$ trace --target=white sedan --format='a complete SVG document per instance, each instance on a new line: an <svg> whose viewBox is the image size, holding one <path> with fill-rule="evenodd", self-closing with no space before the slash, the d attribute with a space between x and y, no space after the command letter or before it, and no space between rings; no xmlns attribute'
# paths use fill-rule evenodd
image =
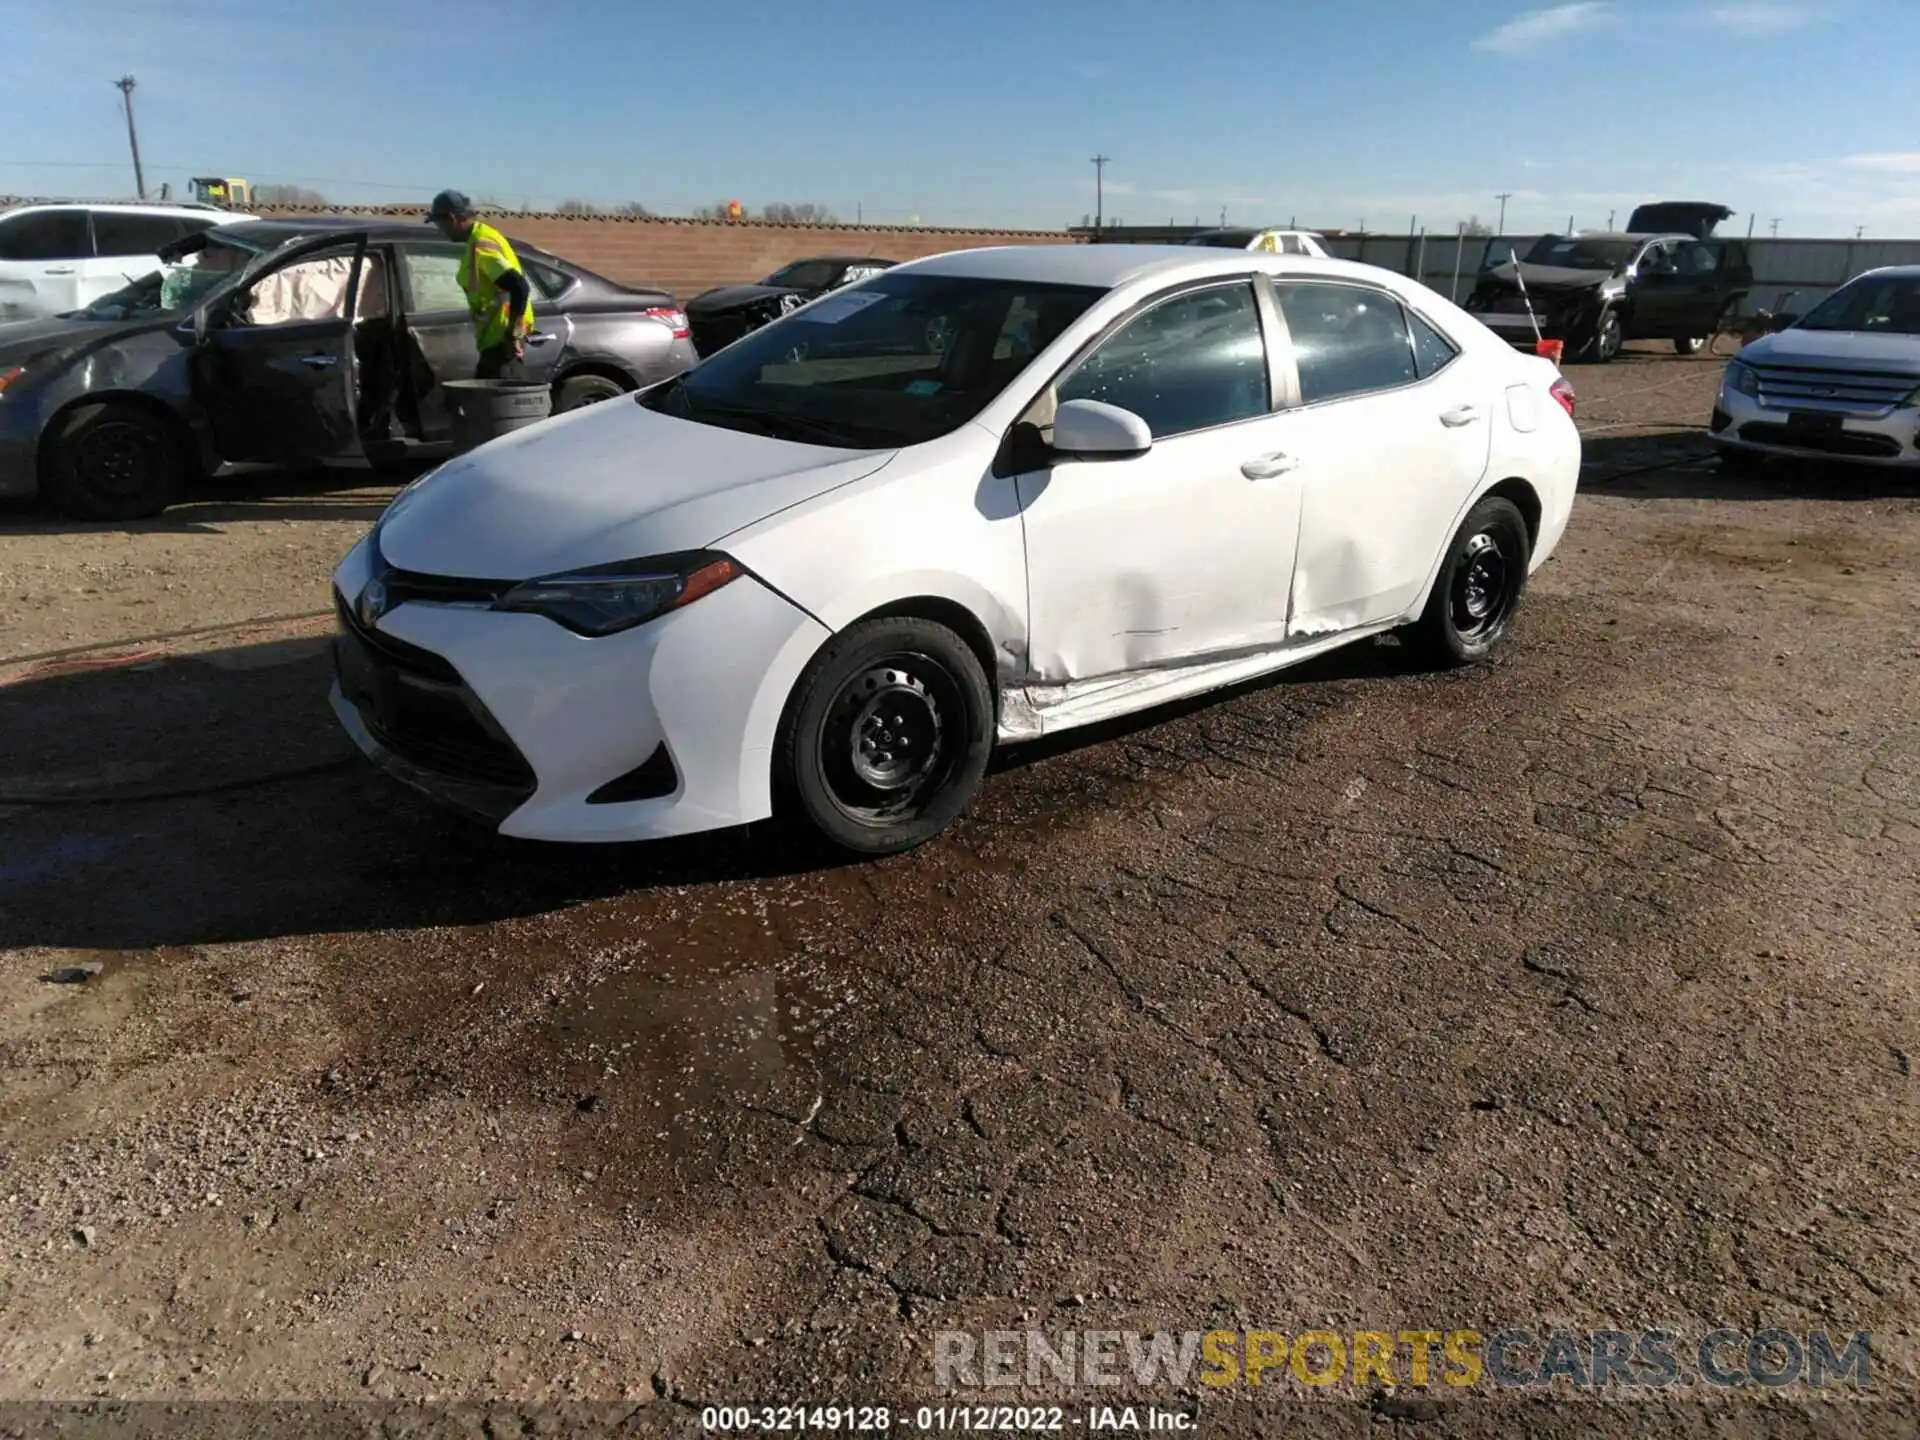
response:
<svg viewBox="0 0 1920 1440"><path fill-rule="evenodd" d="M1568 523L1581 458L1570 387L1550 363L1517 352L1433 291L1382 270L1339 261L1181 247L1053 246L970 250L906 264L809 304L662 385L504 436L410 485L337 569L337 715L364 751L404 780L517 836L581 842L668 837L790 813L857 853L899 852L951 822L980 784L992 750L1241 681L1397 628L1441 665L1482 658L1508 634L1530 572L1552 552Z"/></svg>

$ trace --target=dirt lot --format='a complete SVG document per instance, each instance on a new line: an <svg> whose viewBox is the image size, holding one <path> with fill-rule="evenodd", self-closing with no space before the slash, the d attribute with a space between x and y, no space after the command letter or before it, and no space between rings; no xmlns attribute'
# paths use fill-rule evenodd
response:
<svg viewBox="0 0 1920 1440"><path fill-rule="evenodd" d="M489 1435L573 1425L572 1400L631 1433L694 1431L712 1401L888 1403L930 1398L936 1331L1647 1327L1874 1331L1873 1401L1737 1391L1618 1403L1433 1389L1436 1408L1289 1383L1154 1395L1219 1433L1915 1434L1920 893L1920 499L1910 483L1792 472L1734 487L1704 460L1698 434L1719 366L1647 353L1576 371L1591 461L1573 527L1498 663L1448 677L1406 673L1388 642L1134 726L1009 757L949 838L884 863L825 867L772 834L586 853L505 843L425 808L352 759L324 709L326 574L387 492L323 487L207 499L127 530L7 516L0 550L0 1400L332 1400L315 1425L374 1424L382 1401L492 1400ZM261 1431L261 1411L134 1408L107 1419ZM78 1421L79 1413L0 1407L0 1430Z"/></svg>

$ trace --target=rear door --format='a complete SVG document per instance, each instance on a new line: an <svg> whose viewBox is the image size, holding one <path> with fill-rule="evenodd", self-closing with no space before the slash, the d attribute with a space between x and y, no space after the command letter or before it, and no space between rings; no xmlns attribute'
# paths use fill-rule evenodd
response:
<svg viewBox="0 0 1920 1440"><path fill-rule="evenodd" d="M1277 446L1293 460L1302 495L1299 536L1288 623L1289 637L1305 639L1392 619L1414 604L1461 508L1482 479L1488 464L1496 386L1434 322L1373 285L1276 276L1274 286L1297 378L1300 404L1277 417Z"/></svg>
<svg viewBox="0 0 1920 1440"><path fill-rule="evenodd" d="M225 460L300 463L358 455L357 396L358 385L354 322L362 273L367 261L367 237L330 235L289 247L210 308L196 359L195 381L202 412L216 452Z"/></svg>
<svg viewBox="0 0 1920 1440"><path fill-rule="evenodd" d="M32 209L0 219L0 321L48 317L81 307L82 267L92 258L92 242L86 210L78 207Z"/></svg>
<svg viewBox="0 0 1920 1440"><path fill-rule="evenodd" d="M464 245L425 238L400 244L398 251L411 379L418 406L420 438L431 443L450 439L453 421L440 386L449 380L473 378L478 359L472 319L458 277ZM549 313L551 303L533 265L523 262L532 291L536 322L527 344L522 378L543 381L551 379L565 351L567 331L563 320Z"/></svg>

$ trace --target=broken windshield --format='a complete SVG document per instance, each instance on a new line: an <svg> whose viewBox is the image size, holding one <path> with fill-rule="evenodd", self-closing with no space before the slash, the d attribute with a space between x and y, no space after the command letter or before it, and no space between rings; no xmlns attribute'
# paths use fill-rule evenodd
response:
<svg viewBox="0 0 1920 1440"><path fill-rule="evenodd" d="M1523 257L1523 263L1557 268L1612 271L1633 262L1638 246L1637 242L1597 240L1579 237L1547 236L1536 241Z"/></svg>

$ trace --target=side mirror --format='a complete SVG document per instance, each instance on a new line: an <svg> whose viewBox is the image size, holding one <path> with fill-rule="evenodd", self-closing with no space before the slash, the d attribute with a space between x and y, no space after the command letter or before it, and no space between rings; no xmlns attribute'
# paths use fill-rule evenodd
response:
<svg viewBox="0 0 1920 1440"><path fill-rule="evenodd" d="M1771 316L1768 325L1768 333L1774 333L1785 329L1796 323L1800 316L1793 313L1784 313Z"/></svg>
<svg viewBox="0 0 1920 1440"><path fill-rule="evenodd" d="M1076 460L1107 460L1128 458L1147 453L1152 447L1152 432L1147 422L1137 414L1117 406L1094 400L1076 399L1059 404L1054 418L1051 448L1056 458Z"/></svg>

